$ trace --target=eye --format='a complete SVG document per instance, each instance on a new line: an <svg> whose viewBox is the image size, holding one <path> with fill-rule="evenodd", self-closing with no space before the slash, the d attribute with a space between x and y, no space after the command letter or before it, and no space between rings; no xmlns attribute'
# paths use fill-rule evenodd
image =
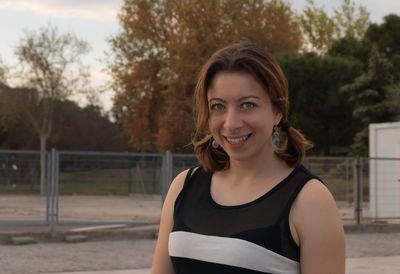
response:
<svg viewBox="0 0 400 274"><path fill-rule="evenodd" d="M210 110L220 111L218 110L223 110L224 108L225 107L221 104L215 103L217 104L212 104L210 108L212 109Z"/></svg>
<svg viewBox="0 0 400 274"><path fill-rule="evenodd" d="M246 102L242 104L242 108L245 109L251 109L255 107L255 104L250 102Z"/></svg>

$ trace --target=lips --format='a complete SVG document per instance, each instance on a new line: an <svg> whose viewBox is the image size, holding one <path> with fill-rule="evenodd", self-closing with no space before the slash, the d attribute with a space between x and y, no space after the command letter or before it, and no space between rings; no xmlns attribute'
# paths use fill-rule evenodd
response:
<svg viewBox="0 0 400 274"><path fill-rule="evenodd" d="M225 137L226 141L227 140L229 144L234 145L238 145L243 143L249 138L251 134L249 134L247 135L235 137Z"/></svg>

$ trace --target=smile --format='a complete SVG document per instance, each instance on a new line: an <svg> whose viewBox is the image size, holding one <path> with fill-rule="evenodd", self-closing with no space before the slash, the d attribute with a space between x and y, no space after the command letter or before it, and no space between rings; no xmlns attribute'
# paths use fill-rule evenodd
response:
<svg viewBox="0 0 400 274"><path fill-rule="evenodd" d="M237 145L242 143L246 141L250 136L252 134L248 134L248 135L237 137L225 137L229 144L233 145Z"/></svg>

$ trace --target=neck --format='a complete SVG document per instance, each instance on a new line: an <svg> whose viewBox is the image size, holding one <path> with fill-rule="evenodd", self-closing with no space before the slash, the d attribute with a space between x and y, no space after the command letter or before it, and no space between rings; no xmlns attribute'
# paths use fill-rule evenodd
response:
<svg viewBox="0 0 400 274"><path fill-rule="evenodd" d="M277 157L273 151L271 146L271 150L269 152L261 153L256 157L249 160L245 160L241 161L237 160L230 160L230 168L226 172L234 181L252 183L252 182L263 181L268 178L275 177L283 171L287 171L289 168L284 161Z"/></svg>

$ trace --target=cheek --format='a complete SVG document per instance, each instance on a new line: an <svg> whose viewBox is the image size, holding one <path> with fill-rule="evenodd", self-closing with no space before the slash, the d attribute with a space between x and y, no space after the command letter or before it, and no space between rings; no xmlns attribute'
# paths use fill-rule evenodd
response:
<svg viewBox="0 0 400 274"><path fill-rule="evenodd" d="M209 119L208 120L208 126L211 132L212 133L217 131L221 124L222 123L220 118L219 117L214 115L210 115Z"/></svg>
<svg viewBox="0 0 400 274"><path fill-rule="evenodd" d="M276 118L273 114L273 113L265 111L265 112L259 114L251 117L247 120L249 125L261 132L264 132L261 134L267 134L271 133L272 135L273 127L276 123L275 122Z"/></svg>

